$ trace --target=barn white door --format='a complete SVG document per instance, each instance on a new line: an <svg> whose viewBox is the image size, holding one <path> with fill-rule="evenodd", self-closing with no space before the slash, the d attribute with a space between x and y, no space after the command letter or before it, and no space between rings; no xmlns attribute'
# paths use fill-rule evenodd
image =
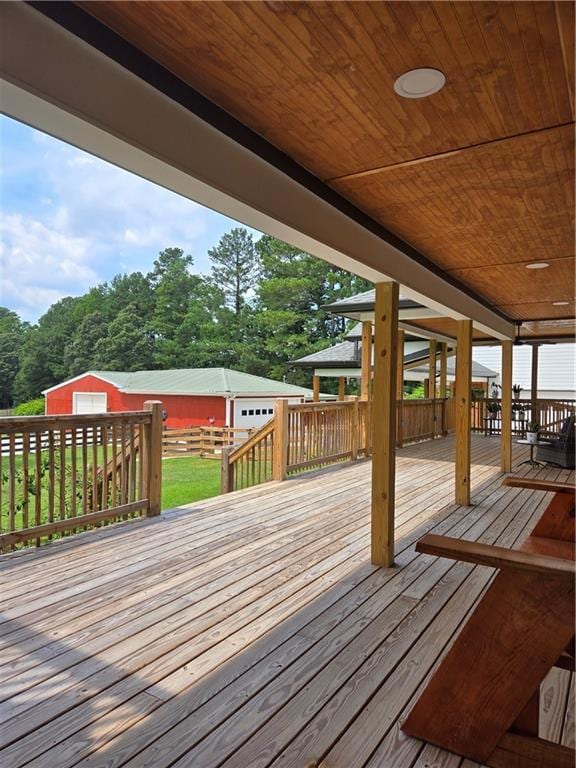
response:
<svg viewBox="0 0 576 768"><path fill-rule="evenodd" d="M262 426L273 417L274 409L274 400L271 398L267 399L239 399L234 401L235 412L234 413L234 425L238 428L253 428Z"/></svg>
<svg viewBox="0 0 576 768"><path fill-rule="evenodd" d="M73 393L73 412L76 414L82 414L105 413L107 410L107 397L106 393Z"/></svg>

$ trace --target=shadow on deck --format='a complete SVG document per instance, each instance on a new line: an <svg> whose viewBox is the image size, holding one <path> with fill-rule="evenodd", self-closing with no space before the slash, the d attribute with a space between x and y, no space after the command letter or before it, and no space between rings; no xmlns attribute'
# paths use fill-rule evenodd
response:
<svg viewBox="0 0 576 768"><path fill-rule="evenodd" d="M453 438L403 448L398 457L396 567L386 570L374 568L369 561L370 464L365 461L265 485L174 510L154 520L111 527L30 552L0 558L4 598L0 629L2 697L2 763L11 767L124 766L185 767L341 766L347 768L461 766L462 759L404 736L399 725L424 682L492 576L493 570L416 554L413 544L428 531L512 547L533 525L548 501L542 493L502 487L498 466L499 440L477 436L473 441L473 507L459 507L451 503ZM565 743L574 742L574 719L567 702L574 683L570 673L555 669L545 684L541 735ZM568 479L567 471L546 469L532 475L552 479Z"/></svg>

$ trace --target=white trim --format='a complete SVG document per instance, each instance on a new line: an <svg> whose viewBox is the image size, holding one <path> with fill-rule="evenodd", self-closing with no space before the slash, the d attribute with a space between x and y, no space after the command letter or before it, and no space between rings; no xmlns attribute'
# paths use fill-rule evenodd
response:
<svg viewBox="0 0 576 768"><path fill-rule="evenodd" d="M120 391L121 391L120 387L114 382L98 374L93 373L88 371L51 387L47 389L42 391L41 394L45 395L49 393L62 387L84 378L87 376L91 376L111 385L115 387Z"/></svg>
<svg viewBox="0 0 576 768"><path fill-rule="evenodd" d="M105 400L105 409L102 413L108 413L108 396L106 392L80 392L74 391L72 394L72 413L77 414L76 402L77 402L76 398L80 395L88 396L104 396Z"/></svg>
<svg viewBox="0 0 576 768"><path fill-rule="evenodd" d="M402 284L402 293L456 319L470 318L498 338L514 338L516 327L462 290L436 274L343 213L264 160L208 124L25 3L1 3L0 10L4 31L2 64L5 83L2 100L5 113L206 206L377 283L392 280ZM158 125L168 126L168 130L158 131Z"/></svg>

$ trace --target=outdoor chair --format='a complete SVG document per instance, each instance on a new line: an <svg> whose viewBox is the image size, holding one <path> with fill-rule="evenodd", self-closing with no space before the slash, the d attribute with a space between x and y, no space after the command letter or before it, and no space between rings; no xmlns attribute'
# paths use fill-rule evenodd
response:
<svg viewBox="0 0 576 768"><path fill-rule="evenodd" d="M538 447L536 457L537 461L553 464L564 468L571 469L575 469L575 416L573 415L564 421L558 434L550 438L549 444L543 444Z"/></svg>

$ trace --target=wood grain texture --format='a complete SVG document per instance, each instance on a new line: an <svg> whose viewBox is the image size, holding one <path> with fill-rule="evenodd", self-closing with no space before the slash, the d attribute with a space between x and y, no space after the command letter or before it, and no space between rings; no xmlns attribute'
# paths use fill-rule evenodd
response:
<svg viewBox="0 0 576 768"><path fill-rule="evenodd" d="M372 433L372 515L371 540L372 562L377 565L388 567L394 563L395 470L396 385L398 357L398 315L399 287L396 282L377 283L374 318L374 371Z"/></svg>
<svg viewBox="0 0 576 768"><path fill-rule="evenodd" d="M447 271L464 270L453 275L512 318L527 319L574 316L574 307L562 314L532 306L543 303L542 286L550 300L562 300L573 284L565 272L545 281L518 282L506 266L546 258L571 258L568 275L573 274L574 242L573 7L570 2L215 2L81 2L83 8L271 143ZM392 87L399 74L424 65L441 69L447 77L445 88L427 99L402 99Z"/></svg>
<svg viewBox="0 0 576 768"><path fill-rule="evenodd" d="M513 341L502 341L501 346L501 457L501 470L504 472L511 472L512 468L512 390L513 383L512 379L513 365Z"/></svg>
<svg viewBox="0 0 576 768"><path fill-rule="evenodd" d="M471 377L472 355L472 320L457 321L457 339L455 389L456 413L456 443L455 480L455 500L457 504L466 505L470 504L471 470L470 457L471 435Z"/></svg>
<svg viewBox="0 0 576 768"><path fill-rule="evenodd" d="M1 762L14 768L71 768L78 765L145 767L238 765L260 768L261 763L301 768L326 755L325 764L359 768L412 768L423 745L399 733L398 722L490 578L489 571L418 556L413 545L427 531L512 547L541 515L543 496L536 491L500 488L497 445L479 435L473 442L476 507L463 511L451 505L452 481L445 468L454 456L454 438L406 447L397 461L397 568L383 570L370 565L370 468L364 462L209 499L129 526L110 527L44 549L1 558L3 614L0 626L0 673L7 710L21 709L2 732ZM543 470L539 477L569 479L567 471ZM433 753L443 768L454 768L446 752ZM519 461L527 450L514 446ZM553 708L550 721L561 715Z"/></svg>
<svg viewBox="0 0 576 768"><path fill-rule="evenodd" d="M370 395L372 374L372 321L364 321L362 325L361 368L361 399L367 401L370 399Z"/></svg>
<svg viewBox="0 0 576 768"><path fill-rule="evenodd" d="M524 133L572 120L555 9L553 3L396 3L380 2L352 3L286 3L84 2L84 8L321 177L329 178ZM446 71L448 85L433 97L422 101L400 99L391 88L399 74L423 64Z"/></svg>

